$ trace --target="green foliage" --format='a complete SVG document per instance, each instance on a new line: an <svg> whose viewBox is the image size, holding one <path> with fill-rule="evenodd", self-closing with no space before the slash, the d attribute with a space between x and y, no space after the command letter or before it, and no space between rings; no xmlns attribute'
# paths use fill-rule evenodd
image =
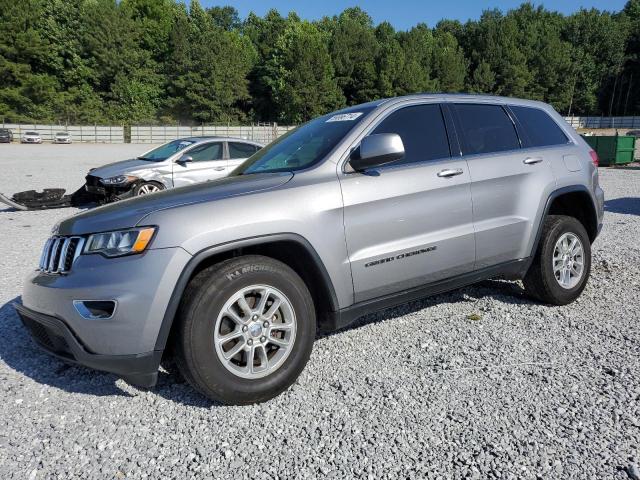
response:
<svg viewBox="0 0 640 480"><path fill-rule="evenodd" d="M378 45L373 28L373 23L370 17L358 7L347 9L337 17L327 22L329 49L337 83L346 98L347 104L351 105L368 101L376 98L376 81L377 75L375 62L378 54Z"/></svg>
<svg viewBox="0 0 640 480"><path fill-rule="evenodd" d="M336 81L327 46L326 35L314 24L304 21L289 23L279 38L268 62L266 72L267 84L271 89L275 103L278 107L278 119L286 123L300 123L340 106L344 100Z"/></svg>
<svg viewBox="0 0 640 480"><path fill-rule="evenodd" d="M197 1L192 0L188 16L183 14L174 24L170 36L170 55L167 72L169 83L167 105L167 112L180 121L185 122L194 120L198 122L236 122L245 120L245 103L250 99L247 78L256 57L256 52L248 37L242 35L237 31L229 31L219 26L212 17L205 12Z"/></svg>
<svg viewBox="0 0 640 480"><path fill-rule="evenodd" d="M396 31L387 21L375 26L370 16L358 6L315 22L302 21L293 11L285 18L273 9L263 17L251 13L243 21L234 7L220 6L204 9L196 0L186 3L173 0L0 0L0 115L6 122L131 123L151 122L216 123L258 121L301 122L332 109L374 99L427 91L467 91L539 99L553 104L559 111L577 114L640 114L640 0L629 0L622 11L615 13L583 9L567 16L525 3L511 11L486 10L479 20L465 22L442 20L433 29L421 22L407 31Z"/></svg>

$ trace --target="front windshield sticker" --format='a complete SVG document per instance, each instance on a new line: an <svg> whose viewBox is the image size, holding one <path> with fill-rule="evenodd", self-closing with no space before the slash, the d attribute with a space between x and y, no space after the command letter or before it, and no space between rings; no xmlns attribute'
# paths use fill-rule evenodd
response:
<svg viewBox="0 0 640 480"><path fill-rule="evenodd" d="M326 119L326 123L332 122L351 121L355 120L363 114L363 112L355 112L353 113L339 114L333 116L327 120Z"/></svg>

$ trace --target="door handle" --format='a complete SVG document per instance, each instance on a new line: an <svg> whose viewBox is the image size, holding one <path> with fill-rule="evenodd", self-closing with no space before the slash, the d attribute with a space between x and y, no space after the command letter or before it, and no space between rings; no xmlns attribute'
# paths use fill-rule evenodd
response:
<svg viewBox="0 0 640 480"><path fill-rule="evenodd" d="M446 169L437 173L438 178L439 177L444 177L446 178L455 176L459 175L463 173L463 169Z"/></svg>
<svg viewBox="0 0 640 480"><path fill-rule="evenodd" d="M221 171L225 170L225 167L214 167L214 170L217 171Z"/></svg>
<svg viewBox="0 0 640 480"><path fill-rule="evenodd" d="M530 165L539 163L543 161L543 158L541 157L528 157L522 162L525 164Z"/></svg>

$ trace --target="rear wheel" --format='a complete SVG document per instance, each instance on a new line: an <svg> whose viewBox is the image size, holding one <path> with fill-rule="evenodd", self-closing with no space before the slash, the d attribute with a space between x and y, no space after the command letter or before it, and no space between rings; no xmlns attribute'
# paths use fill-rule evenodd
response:
<svg viewBox="0 0 640 480"><path fill-rule="evenodd" d="M315 312L310 293L298 275L286 265L271 258L259 256L246 256L224 261L202 271L190 282L180 307L178 332L176 342L176 355L178 367L189 383L208 397L229 404L246 404L264 401L274 397L289 387L301 373L310 355L315 335Z"/></svg>
<svg viewBox="0 0 640 480"><path fill-rule="evenodd" d="M572 302L577 299L585 287L590 273L591 261L590 241L584 226L574 217L550 215L545 219L539 246L533 262L523 281L526 291L533 297L543 302L556 305L564 305Z"/></svg>
<svg viewBox="0 0 640 480"><path fill-rule="evenodd" d="M164 190L164 186L157 182L144 182L138 185L134 189L134 196L140 196L158 192Z"/></svg>

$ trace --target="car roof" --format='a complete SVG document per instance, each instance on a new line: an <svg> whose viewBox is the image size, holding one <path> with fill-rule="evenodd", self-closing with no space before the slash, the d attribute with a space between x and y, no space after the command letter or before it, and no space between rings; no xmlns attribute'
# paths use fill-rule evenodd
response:
<svg viewBox="0 0 640 480"><path fill-rule="evenodd" d="M383 104L414 99L430 99L447 102L464 101L466 102L471 101L487 102L502 104L529 106L534 106L538 107L545 106L549 106L545 103L540 101L494 95L466 93L451 93L429 92L421 92L423 93L412 94L404 96L383 99L376 102L369 103L377 103L378 106Z"/></svg>
<svg viewBox="0 0 640 480"><path fill-rule="evenodd" d="M217 136L193 136L189 137L185 137L176 139L176 140L181 141L203 142L208 141L214 140L221 141L228 141L244 143L261 146L265 146L262 143L252 140L235 137Z"/></svg>

